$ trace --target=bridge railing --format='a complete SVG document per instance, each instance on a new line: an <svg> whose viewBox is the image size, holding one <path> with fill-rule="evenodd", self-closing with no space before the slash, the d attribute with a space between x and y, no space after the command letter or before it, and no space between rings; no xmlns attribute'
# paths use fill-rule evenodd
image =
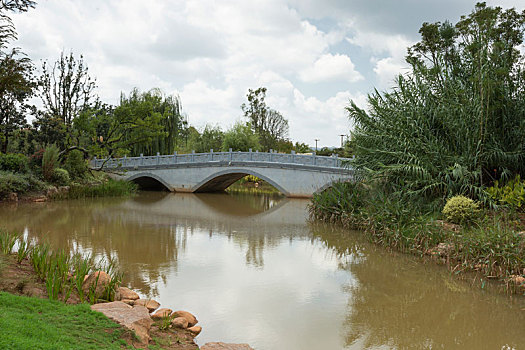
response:
<svg viewBox="0 0 525 350"><path fill-rule="evenodd" d="M329 156L325 156L298 154L293 151L289 154L270 152L231 152L215 152L212 150L207 153L197 153L164 155L131 157L115 158L107 160L94 158L91 162L93 167L100 167L105 162L105 167L110 168L121 168L162 167L179 164L184 164L232 162L242 162L287 164L331 168L340 168L343 162L349 158L341 158L336 155Z"/></svg>

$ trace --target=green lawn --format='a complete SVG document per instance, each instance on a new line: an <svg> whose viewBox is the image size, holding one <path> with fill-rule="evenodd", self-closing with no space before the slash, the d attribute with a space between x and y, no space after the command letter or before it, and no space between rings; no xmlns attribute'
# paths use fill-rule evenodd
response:
<svg viewBox="0 0 525 350"><path fill-rule="evenodd" d="M118 349L126 347L126 343L121 337L125 331L118 325L99 313L92 311L87 304L75 305L66 305L60 302L43 299L12 295L4 292L0 292L0 349Z"/></svg>

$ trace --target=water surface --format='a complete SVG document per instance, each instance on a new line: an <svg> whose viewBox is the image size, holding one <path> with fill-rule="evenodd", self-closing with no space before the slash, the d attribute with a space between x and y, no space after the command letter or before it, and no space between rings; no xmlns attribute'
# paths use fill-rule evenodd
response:
<svg viewBox="0 0 525 350"><path fill-rule="evenodd" d="M133 198L105 199L1 205L0 210L0 226L25 233L30 237L48 241L52 246L91 252L99 257L116 257L125 273L125 282L145 297L155 298L165 307L188 310L196 314L204 331L195 339L201 345L208 341L247 342L257 349L498 349L525 348L525 303L523 297L510 297L493 289L484 290L470 286L471 281L460 281L450 275L445 268L415 258L393 253L367 243L360 233L345 231L333 226L307 223L306 201L255 195L145 193Z"/></svg>

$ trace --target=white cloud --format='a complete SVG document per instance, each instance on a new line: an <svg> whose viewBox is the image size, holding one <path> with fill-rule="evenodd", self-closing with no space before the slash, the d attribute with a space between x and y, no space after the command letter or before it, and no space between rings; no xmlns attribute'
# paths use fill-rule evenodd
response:
<svg viewBox="0 0 525 350"><path fill-rule="evenodd" d="M116 104L121 91L128 92L134 87L144 90L159 87L168 93L180 93L185 112L189 115L190 122L202 127L207 122L219 123L227 127L243 116L240 107L249 88L268 87L267 102L290 120L292 139L313 144L313 138L322 138L321 145L339 145L339 137L349 126L344 108L350 97L364 103L366 93L376 85L381 89L388 88L394 76L405 68L404 58L407 47L417 40L418 25L424 21L437 21L467 13L463 6L452 0L446 0L447 6L439 6L429 0L415 6L407 0L395 4L384 0L379 7L364 0L330 0L326 3L309 0L272 0L207 2L199 0L172 0L149 2L138 0L119 1L113 0L76 1L72 0L48 0L37 3L36 8L13 17L20 39L17 44L39 65L39 59L55 61L63 50L83 55L92 75L97 78L99 94L103 101ZM517 6L516 0L504 0Z"/></svg>
<svg viewBox="0 0 525 350"><path fill-rule="evenodd" d="M352 83L364 79L362 75L356 70L349 56L338 54L335 55L331 54L324 54L311 65L299 73L300 77L304 82L318 82L340 80Z"/></svg>

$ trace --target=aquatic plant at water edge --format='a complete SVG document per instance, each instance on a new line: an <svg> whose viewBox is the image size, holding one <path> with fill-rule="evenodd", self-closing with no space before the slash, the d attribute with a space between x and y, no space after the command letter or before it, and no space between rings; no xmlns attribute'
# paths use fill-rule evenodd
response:
<svg viewBox="0 0 525 350"><path fill-rule="evenodd" d="M138 185L132 182L121 180L116 180L110 179L99 184L91 185L86 185L74 184L70 186L70 190L66 193L59 193L54 196L53 199L74 199L85 198L108 197L128 196L136 193L138 189Z"/></svg>
<svg viewBox="0 0 525 350"><path fill-rule="evenodd" d="M12 233L6 231L0 230L0 250L2 253L6 255L11 254L13 248L17 241L20 235Z"/></svg>

